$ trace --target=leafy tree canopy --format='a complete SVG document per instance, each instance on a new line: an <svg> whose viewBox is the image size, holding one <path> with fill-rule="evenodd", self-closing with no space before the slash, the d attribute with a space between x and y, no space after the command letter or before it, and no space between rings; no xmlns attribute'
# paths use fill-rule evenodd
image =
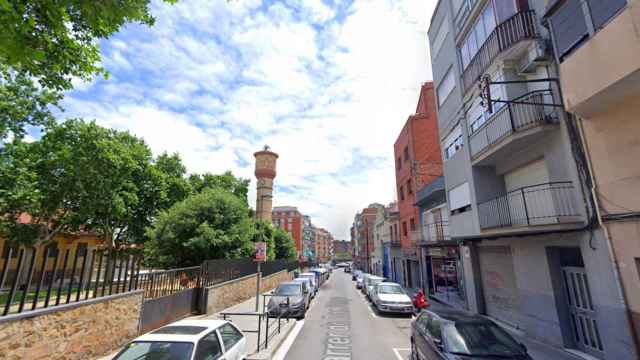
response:
<svg viewBox="0 0 640 360"><path fill-rule="evenodd" d="M228 171L222 174L216 175L209 173L201 174L203 175L194 174L189 177L189 181L194 192L201 192L207 188L219 188L230 192L242 200L247 204L248 189L250 181L248 179L238 178L233 175L230 171Z"/></svg>
<svg viewBox="0 0 640 360"><path fill-rule="evenodd" d="M145 258L149 265L167 268L197 265L208 259L234 258L247 257L251 256L253 252L253 244L255 227L248 215L247 205L239 198L230 192L214 188L208 188L197 194L191 196L160 214L156 222L148 229L147 233L149 240L145 245Z"/></svg>
<svg viewBox="0 0 640 360"><path fill-rule="evenodd" d="M296 250L294 241L289 233L282 229L278 227L276 227L273 234L274 238L276 257L278 259L287 259L296 260Z"/></svg>

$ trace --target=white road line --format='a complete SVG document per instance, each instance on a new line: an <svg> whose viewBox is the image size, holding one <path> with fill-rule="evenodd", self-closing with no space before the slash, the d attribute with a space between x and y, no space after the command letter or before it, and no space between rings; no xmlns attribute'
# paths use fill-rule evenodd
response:
<svg viewBox="0 0 640 360"><path fill-rule="evenodd" d="M305 321L301 320L300 322L299 320L291 331L291 332L271 359L275 360L283 360L293 344L303 326Z"/></svg>
<svg viewBox="0 0 640 360"><path fill-rule="evenodd" d="M412 350L409 348L393 348L393 351L396 356L397 359L400 360L407 360L400 355L400 351L406 351L410 352Z"/></svg>
<svg viewBox="0 0 640 360"><path fill-rule="evenodd" d="M368 310L370 314L373 318L378 318L378 317L372 309L371 305L370 304L366 298L364 294L360 293L362 294L360 294L365 306Z"/></svg>

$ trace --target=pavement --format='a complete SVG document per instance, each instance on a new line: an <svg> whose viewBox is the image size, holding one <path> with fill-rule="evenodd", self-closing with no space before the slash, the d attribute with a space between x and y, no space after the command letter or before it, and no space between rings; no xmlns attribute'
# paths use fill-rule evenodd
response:
<svg viewBox="0 0 640 360"><path fill-rule="evenodd" d="M412 318L404 316L378 315L359 290L355 288L350 275L339 270L334 272L330 280L323 284L314 304L307 314L306 319L298 324L275 355L272 360L314 360L331 359L348 360L352 359L383 360L410 360L410 328ZM585 359L565 351L512 334L527 347L532 358L536 360L576 360ZM431 308L449 308L445 305L431 300Z"/></svg>

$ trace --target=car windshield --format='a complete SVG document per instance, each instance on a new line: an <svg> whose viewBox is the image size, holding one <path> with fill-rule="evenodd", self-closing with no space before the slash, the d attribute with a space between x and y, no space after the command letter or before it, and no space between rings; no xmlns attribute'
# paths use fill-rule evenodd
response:
<svg viewBox="0 0 640 360"><path fill-rule="evenodd" d="M377 290L378 294L405 294L405 293L401 286L399 285L378 285Z"/></svg>
<svg viewBox="0 0 640 360"><path fill-rule="evenodd" d="M372 286L373 286L379 283L383 282L384 279L374 278L370 278L369 281L369 285Z"/></svg>
<svg viewBox="0 0 640 360"><path fill-rule="evenodd" d="M123 350L114 360L190 360L194 344L186 342L145 342L142 341L129 343Z"/></svg>
<svg viewBox="0 0 640 360"><path fill-rule="evenodd" d="M445 324L443 328L443 335L448 351L452 353L459 354L477 356L507 356L522 355L524 351L522 347L505 331L496 325L490 322L465 322L467 323Z"/></svg>
<svg viewBox="0 0 640 360"><path fill-rule="evenodd" d="M301 289L300 285L296 284L281 284L276 288L275 293L276 295L287 296L300 295L301 293Z"/></svg>

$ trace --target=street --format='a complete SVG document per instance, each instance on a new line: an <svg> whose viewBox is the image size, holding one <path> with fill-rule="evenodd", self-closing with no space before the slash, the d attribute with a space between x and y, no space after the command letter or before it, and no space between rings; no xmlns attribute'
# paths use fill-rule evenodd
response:
<svg viewBox="0 0 640 360"><path fill-rule="evenodd" d="M332 359L337 360L360 359L379 360L400 359L409 359L410 347L410 328L411 318L391 315L377 315L363 295L351 280L351 274L347 274L338 269L322 287L308 312L301 330L284 358L288 360L310 359Z"/></svg>

